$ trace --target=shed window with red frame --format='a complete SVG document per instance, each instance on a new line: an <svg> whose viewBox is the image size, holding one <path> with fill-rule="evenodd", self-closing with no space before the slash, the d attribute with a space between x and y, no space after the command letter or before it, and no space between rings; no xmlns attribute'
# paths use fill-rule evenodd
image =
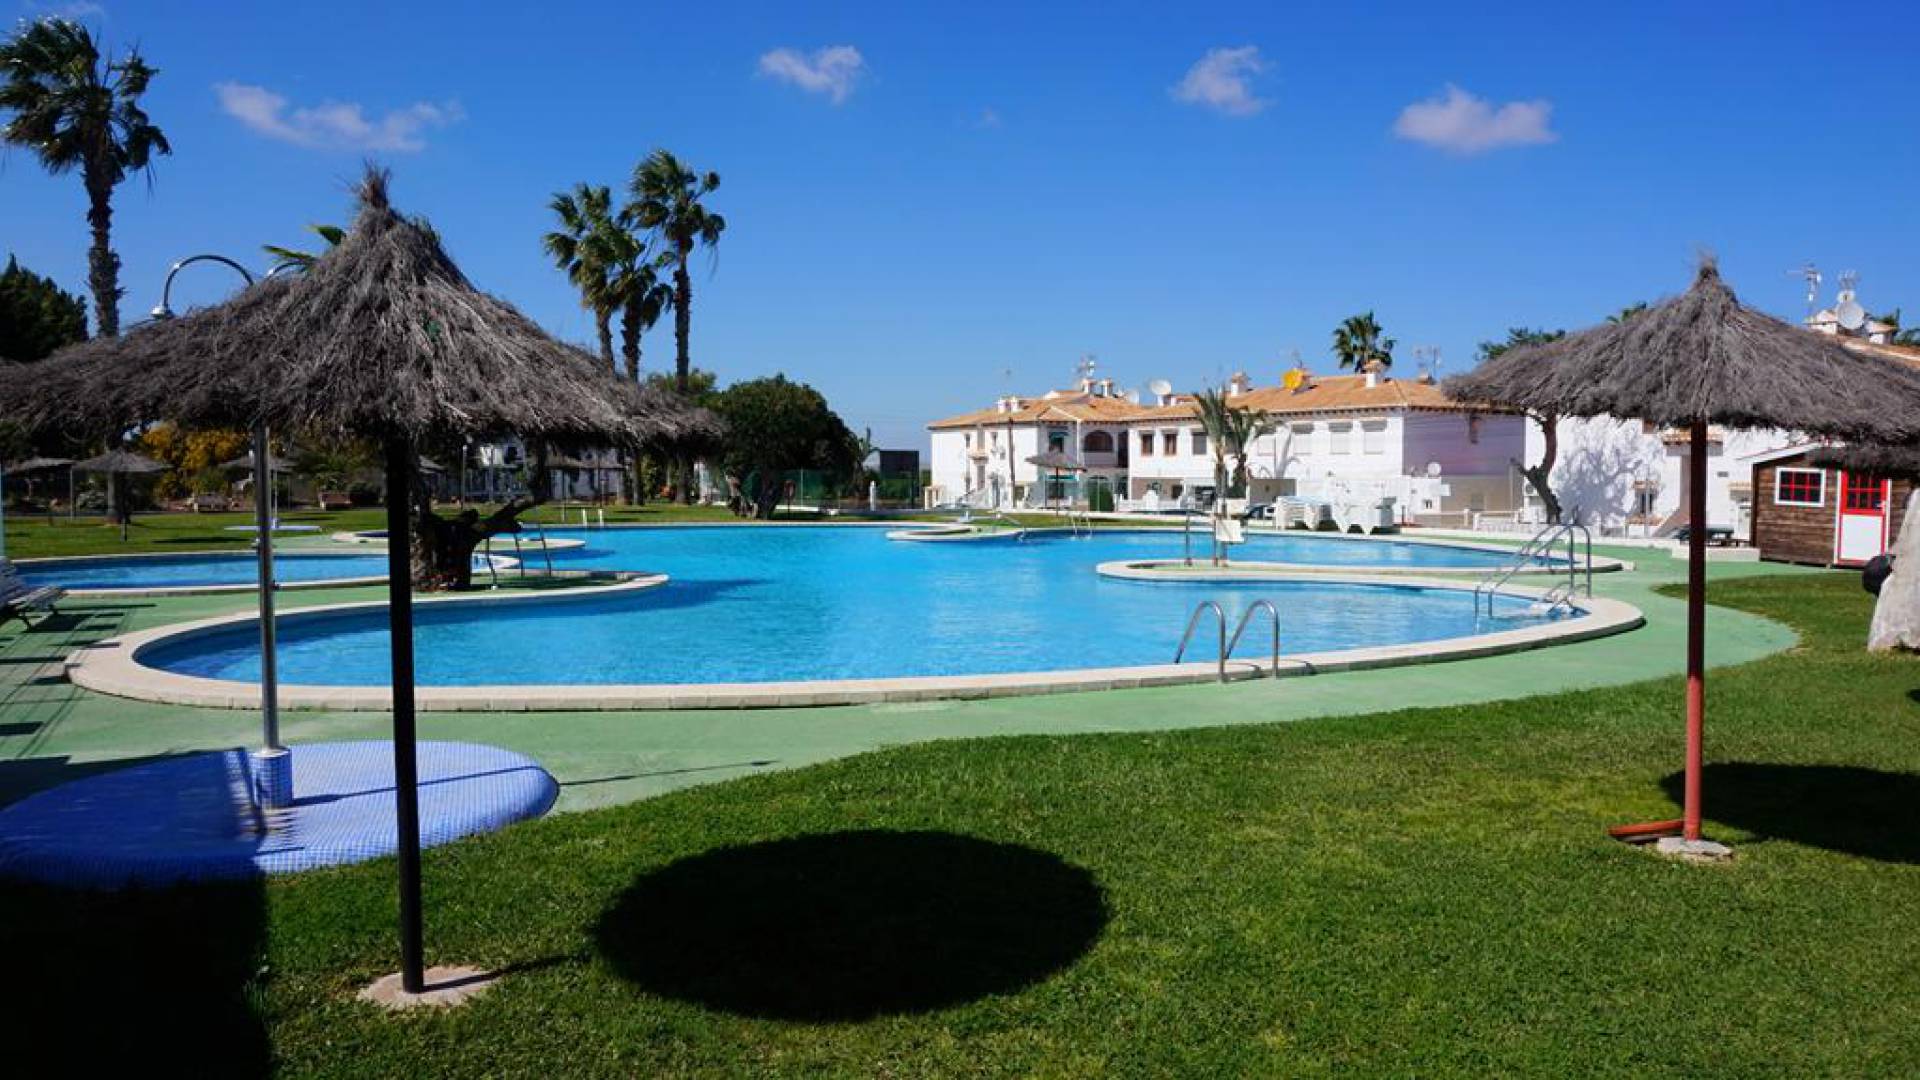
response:
<svg viewBox="0 0 1920 1080"><path fill-rule="evenodd" d="M1824 505L1824 493L1825 471L1816 469L1782 468L1776 471L1775 486L1775 503L1782 505L1818 507Z"/></svg>

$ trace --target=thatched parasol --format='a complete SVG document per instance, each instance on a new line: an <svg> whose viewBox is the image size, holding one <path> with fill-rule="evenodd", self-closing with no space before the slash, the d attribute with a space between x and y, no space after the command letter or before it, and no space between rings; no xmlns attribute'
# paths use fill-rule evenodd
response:
<svg viewBox="0 0 1920 1080"><path fill-rule="evenodd" d="M1740 304L1711 259L1704 261L1690 290L1621 322L1602 325L1551 342L1517 347L1444 384L1446 393L1458 400L1575 416L1607 415L1689 430L1689 540L1688 715L1683 819L1615 829L1615 835L1641 837L1678 833L1682 853L1718 853L1700 839L1704 703L1704 598L1708 425L1788 429L1851 440L1902 443L1920 439L1920 374L1904 365L1851 353L1831 337L1798 328Z"/></svg>
<svg viewBox="0 0 1920 1080"><path fill-rule="evenodd" d="M1036 467L1050 470L1053 474L1049 485L1047 503L1051 503L1052 487L1061 480L1063 472L1077 473L1086 471L1086 467L1065 453L1057 450L1049 450L1044 452L1029 456L1025 460Z"/></svg>
<svg viewBox="0 0 1920 1080"><path fill-rule="evenodd" d="M114 450L73 464L72 471L107 474L110 491L110 504L120 528L121 541L127 540L132 516L130 498L120 477L131 475L150 475L167 471L168 466L156 460L126 450Z"/></svg>
<svg viewBox="0 0 1920 1080"><path fill-rule="evenodd" d="M216 467L223 471L241 471L251 474L255 469L255 455L250 449L246 454L220 464ZM269 452L267 456L267 463L270 470L276 473L289 473L295 470L294 464L286 459Z"/></svg>
<svg viewBox="0 0 1920 1080"><path fill-rule="evenodd" d="M1908 479L1920 479L1920 447L1865 443L1867 444L1843 444L1818 447L1808 454L1810 462L1821 467L1833 467L1856 473L1868 473L1880 476Z"/></svg>
<svg viewBox="0 0 1920 1080"><path fill-rule="evenodd" d="M372 438L382 441L386 461L393 711L404 987L416 993L425 986L420 920L419 845L410 569L410 496L418 447L433 441L512 434L540 440L633 443L678 434L690 415L685 407L654 408L577 351L549 337L511 305L476 290L455 266L432 231L391 207L386 173L370 168L358 191L359 211L344 239L300 274L270 277L220 305L63 350L28 379L0 372L0 400L29 425L112 431L137 422L168 420L190 427L272 428L296 436Z"/></svg>

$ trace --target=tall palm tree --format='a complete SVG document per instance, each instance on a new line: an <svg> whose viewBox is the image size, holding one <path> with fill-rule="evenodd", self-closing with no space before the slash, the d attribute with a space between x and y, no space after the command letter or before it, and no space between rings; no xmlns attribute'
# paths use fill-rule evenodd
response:
<svg viewBox="0 0 1920 1080"><path fill-rule="evenodd" d="M691 284L688 264L695 249L702 246L714 249L726 227L725 218L704 206L701 200L720 186L718 172L697 173L665 149L656 149L636 167L629 186L631 201L627 211L638 226L650 231L662 247L661 264L672 269L676 348L675 389L683 398L689 393ZM677 463L676 487L683 504L692 502L693 461L683 452Z"/></svg>
<svg viewBox="0 0 1920 1080"><path fill-rule="evenodd" d="M1392 351L1396 344L1396 340L1383 337L1383 329L1371 311L1347 318L1337 327L1333 335L1334 349L1340 368L1363 372L1370 363L1376 362L1384 368L1392 364Z"/></svg>
<svg viewBox="0 0 1920 1080"><path fill-rule="evenodd" d="M675 386L684 395L691 365L689 347L691 287L688 263L697 247L715 248L727 224L724 217L706 208L700 200L718 188L721 179L716 171L698 175L665 149L656 149L635 169L630 186L631 202L628 210L637 225L652 232L664 249L660 260L673 271L676 348Z"/></svg>
<svg viewBox="0 0 1920 1080"><path fill-rule="evenodd" d="M111 245L112 193L130 172L149 172L154 155L171 154L168 140L139 103L156 71L132 48L118 58L105 57L90 30L67 19L46 18L26 24L0 45L0 113L9 114L0 139L31 150L50 173L61 175L79 169L89 201L88 220L93 235L89 252L89 286L94 298L96 331L100 336L118 336L119 260Z"/></svg>
<svg viewBox="0 0 1920 1080"><path fill-rule="evenodd" d="M609 220L593 241L599 248L599 256L607 264L609 299L617 305L621 320L621 349L629 377L636 383L641 382L642 337L672 304L673 291L670 285L660 280L655 263L649 259L646 241L632 231L632 215L623 213Z"/></svg>
<svg viewBox="0 0 1920 1080"><path fill-rule="evenodd" d="M615 370L611 322L621 305L613 287L609 230L615 227L611 193L606 185L595 186L581 183L571 192L556 193L549 205L559 222L559 228L542 236L542 247L580 293L582 307L593 314L601 358L610 371Z"/></svg>

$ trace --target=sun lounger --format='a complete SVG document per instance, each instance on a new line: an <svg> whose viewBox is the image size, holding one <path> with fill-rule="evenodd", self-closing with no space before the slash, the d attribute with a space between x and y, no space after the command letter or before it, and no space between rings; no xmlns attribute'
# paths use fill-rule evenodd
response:
<svg viewBox="0 0 1920 1080"><path fill-rule="evenodd" d="M57 613L54 605L65 597L65 590L50 586L34 587L22 580L9 563L0 559L0 625L17 617L23 624L31 625L28 616L29 612Z"/></svg>

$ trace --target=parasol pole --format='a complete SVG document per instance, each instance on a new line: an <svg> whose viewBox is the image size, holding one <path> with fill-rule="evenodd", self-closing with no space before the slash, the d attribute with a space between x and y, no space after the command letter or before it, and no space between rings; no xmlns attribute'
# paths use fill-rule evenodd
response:
<svg viewBox="0 0 1920 1080"><path fill-rule="evenodd" d="M1690 435L1689 479L1688 627L1686 649L1687 675L1687 718L1683 818L1683 840L1698 841L1701 837L1701 785L1705 699L1704 676L1707 483L1707 422L1702 419L1694 421Z"/></svg>
<svg viewBox="0 0 1920 1080"><path fill-rule="evenodd" d="M386 493L388 576L392 686L392 716L399 888L402 986L410 994L425 991L415 711L415 685L410 548L410 516L411 448L403 438L389 437L386 447Z"/></svg>

